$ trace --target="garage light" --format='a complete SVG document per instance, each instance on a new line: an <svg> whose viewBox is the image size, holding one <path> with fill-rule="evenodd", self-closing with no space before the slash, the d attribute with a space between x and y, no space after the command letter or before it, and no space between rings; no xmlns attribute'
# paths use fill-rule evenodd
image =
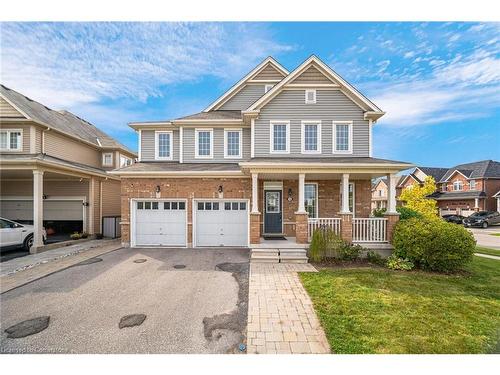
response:
<svg viewBox="0 0 500 375"><path fill-rule="evenodd" d="M161 190L160 185L157 185L155 191L156 193L160 193Z"/></svg>
<svg viewBox="0 0 500 375"><path fill-rule="evenodd" d="M221 193L223 193L223 187L221 184L218 188L218 192Z"/></svg>

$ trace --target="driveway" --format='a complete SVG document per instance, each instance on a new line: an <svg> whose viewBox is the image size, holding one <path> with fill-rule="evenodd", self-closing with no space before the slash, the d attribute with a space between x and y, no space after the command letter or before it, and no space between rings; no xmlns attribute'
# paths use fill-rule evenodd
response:
<svg viewBox="0 0 500 375"><path fill-rule="evenodd" d="M478 246L496 249L500 249L500 236L496 236L491 234L500 234L500 226L492 226L486 229L478 228L468 228L473 234Z"/></svg>
<svg viewBox="0 0 500 375"><path fill-rule="evenodd" d="M246 331L248 296L248 249L132 249L124 248L102 255L93 262L87 261L0 295L1 327L0 351L12 353L219 353L238 352L239 343L246 343ZM44 331L22 338L8 338L5 329L23 321L50 315L50 323ZM132 314L143 314L147 317L139 326L119 328L120 318ZM147 260L140 263L133 262Z"/></svg>

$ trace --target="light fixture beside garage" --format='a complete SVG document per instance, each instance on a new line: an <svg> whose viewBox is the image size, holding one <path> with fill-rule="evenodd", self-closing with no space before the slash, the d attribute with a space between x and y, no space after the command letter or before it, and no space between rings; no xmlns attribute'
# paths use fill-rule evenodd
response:
<svg viewBox="0 0 500 375"><path fill-rule="evenodd" d="M223 186L221 185L219 185L218 190L218 195L221 200L223 197Z"/></svg>
<svg viewBox="0 0 500 375"><path fill-rule="evenodd" d="M160 195L161 189L160 185L157 185L155 189L155 192L156 198L160 198Z"/></svg>
<svg viewBox="0 0 500 375"><path fill-rule="evenodd" d="M293 193L292 188L289 188L288 191L288 201L291 202L293 201Z"/></svg>

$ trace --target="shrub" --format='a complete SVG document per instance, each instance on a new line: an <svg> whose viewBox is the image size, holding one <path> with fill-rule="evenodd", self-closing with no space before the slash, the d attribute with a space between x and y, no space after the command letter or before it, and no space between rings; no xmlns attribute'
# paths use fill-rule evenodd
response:
<svg viewBox="0 0 500 375"><path fill-rule="evenodd" d="M374 209L372 213L373 216L376 217L384 217L384 215L386 211L386 209L385 208L382 208L378 209Z"/></svg>
<svg viewBox="0 0 500 375"><path fill-rule="evenodd" d="M319 262L327 258L335 258L343 260L354 260L358 258L362 250L362 246L349 244L342 240L340 236L336 234L329 228L322 228L314 230L309 248L309 258L314 262Z"/></svg>
<svg viewBox="0 0 500 375"><path fill-rule="evenodd" d="M315 230L312 236L309 248L309 257L311 261L316 262L320 262L323 258L326 252L326 245L325 238L324 234L322 230Z"/></svg>
<svg viewBox="0 0 500 375"><path fill-rule="evenodd" d="M76 232L75 232L71 234L70 237L71 239L76 240L81 238L81 237L80 233Z"/></svg>
<svg viewBox="0 0 500 375"><path fill-rule="evenodd" d="M336 250L337 255L339 259L343 260L352 261L358 259L360 254L363 249L360 245L356 244L356 245L343 242L342 243Z"/></svg>
<svg viewBox="0 0 500 375"><path fill-rule="evenodd" d="M408 271L413 269L415 264L406 258L402 258L397 256L396 254L392 254L387 260L387 267L394 270L403 270Z"/></svg>
<svg viewBox="0 0 500 375"><path fill-rule="evenodd" d="M376 252L372 250L369 250L366 255L368 262L379 265L385 265L386 263L386 262L379 253Z"/></svg>
<svg viewBox="0 0 500 375"><path fill-rule="evenodd" d="M461 268L471 261L475 248L475 241L472 234L462 227L451 223L448 223L441 219L417 218L400 221L396 226L393 239L394 253L397 257L408 259L418 267L427 270L442 272L452 272Z"/></svg>
<svg viewBox="0 0 500 375"><path fill-rule="evenodd" d="M400 215L400 220L406 220L412 218L422 218L423 216L422 214L412 209L407 207L401 206L402 207L397 207L396 210ZM374 209L372 213L374 217L384 217L386 211L385 207L380 209Z"/></svg>

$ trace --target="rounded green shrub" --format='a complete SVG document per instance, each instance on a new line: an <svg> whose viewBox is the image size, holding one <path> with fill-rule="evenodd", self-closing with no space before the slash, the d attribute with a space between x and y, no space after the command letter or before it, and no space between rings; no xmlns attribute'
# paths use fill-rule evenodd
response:
<svg viewBox="0 0 500 375"><path fill-rule="evenodd" d="M400 215L400 220L406 220L412 218L423 218L422 214L414 210L407 207L401 206L402 207L397 207L396 210ZM374 209L372 213L373 217L384 217L384 216L386 212L386 208L383 208L379 209Z"/></svg>
<svg viewBox="0 0 500 375"><path fill-rule="evenodd" d="M412 262L418 267L427 270L442 272L453 272L460 269L472 260L475 247L475 241L471 233L462 227L452 223L448 223L441 219L415 218L400 221L396 226L393 239L394 255L400 258L407 259Z"/></svg>
<svg viewBox="0 0 500 375"><path fill-rule="evenodd" d="M403 270L407 271L411 270L415 267L414 266L413 262L412 262L406 258L401 258L394 254L392 254L387 260L386 264L389 269L398 270Z"/></svg>

